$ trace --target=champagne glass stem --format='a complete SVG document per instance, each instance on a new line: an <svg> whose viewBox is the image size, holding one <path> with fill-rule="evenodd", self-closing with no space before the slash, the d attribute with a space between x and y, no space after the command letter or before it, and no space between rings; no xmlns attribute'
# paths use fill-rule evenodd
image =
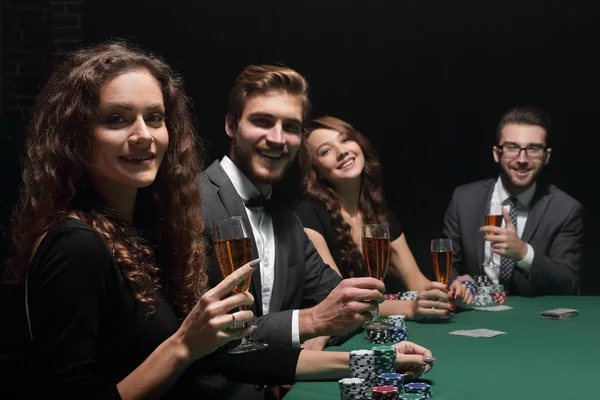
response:
<svg viewBox="0 0 600 400"><path fill-rule="evenodd" d="M250 340L251 342L251 337L249 336L246 336L242 337L241 345L246 345ZM247 306L243 305L240 305L239 308L240 312L241 311L247 310ZM242 325L242 328L246 328L248 326L248 322L244 322Z"/></svg>
<svg viewBox="0 0 600 400"><path fill-rule="evenodd" d="M491 268L496 266L493 261L493 251L491 247L491 242L487 242L489 245L489 254L485 263L485 266Z"/></svg>

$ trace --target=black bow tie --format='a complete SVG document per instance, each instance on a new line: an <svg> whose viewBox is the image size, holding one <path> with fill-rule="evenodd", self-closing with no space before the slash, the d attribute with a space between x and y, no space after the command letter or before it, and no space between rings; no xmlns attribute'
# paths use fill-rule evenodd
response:
<svg viewBox="0 0 600 400"><path fill-rule="evenodd" d="M257 197L247 200L245 204L247 208L252 208L261 207L268 211L272 210L273 205L271 200L266 198L265 196L261 194Z"/></svg>

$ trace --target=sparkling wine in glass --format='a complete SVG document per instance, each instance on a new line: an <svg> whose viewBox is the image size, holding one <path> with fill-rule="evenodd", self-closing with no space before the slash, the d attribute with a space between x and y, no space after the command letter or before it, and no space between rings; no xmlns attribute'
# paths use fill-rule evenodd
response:
<svg viewBox="0 0 600 400"><path fill-rule="evenodd" d="M502 203L493 200L488 204L485 219L485 226L492 226L501 227L503 218L503 210ZM491 248L491 242L490 245L490 249L489 253L488 260L483 263L483 267L494 268L499 268L500 265L494 262L493 252ZM488 232L489 235L494 235L494 232Z"/></svg>
<svg viewBox="0 0 600 400"><path fill-rule="evenodd" d="M432 239L430 249L432 262L436 279L439 282L448 285L452 266L452 240L443 238L445 239Z"/></svg>
<svg viewBox="0 0 600 400"><path fill-rule="evenodd" d="M434 239L431 241L430 248L431 256L435 277L438 282L448 285L452 267L452 254L453 252L451 239L444 238L440 239ZM452 318L452 316L446 315L441 315L436 317L442 320Z"/></svg>
<svg viewBox="0 0 600 400"><path fill-rule="evenodd" d="M215 250L221 271L224 277L226 277L250 261L252 256L251 240L248 234L242 217L235 216L221 220L217 220L213 222L214 241ZM247 336L242 338L241 344L228 351L232 354L244 353L263 349L269 346L266 344L253 341L251 337ZM233 289L233 293L248 292L250 285L251 275ZM247 306L239 306L240 310L245 310ZM243 327L247 326L246 322Z"/></svg>
<svg viewBox="0 0 600 400"><path fill-rule="evenodd" d="M365 262L366 272L368 276L382 281L384 280L388 267L390 255L390 243L389 226L386 224L364 224L362 230L362 251ZM390 327L384 320L380 318L378 308L377 308L371 321L366 322L363 326L370 329L385 328Z"/></svg>

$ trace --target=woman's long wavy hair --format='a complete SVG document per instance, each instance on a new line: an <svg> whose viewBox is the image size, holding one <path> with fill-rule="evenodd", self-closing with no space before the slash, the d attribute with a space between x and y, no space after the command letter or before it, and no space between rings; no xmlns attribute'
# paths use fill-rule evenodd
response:
<svg viewBox="0 0 600 400"><path fill-rule="evenodd" d="M93 226L105 239L137 301L146 304L149 314L155 311L154 303L160 288L181 314L189 312L208 282L203 265L205 250L200 192L197 177L200 172L203 150L196 138L190 111L190 103L184 92L181 78L161 59L119 40L75 51L53 72L37 98L28 132L22 170L22 186L19 201L13 213L12 228L13 255L8 262L6 281L23 282L37 240L54 224L74 211L81 220ZM169 145L155 181L149 186L138 191L133 225L118 218L94 190L90 183L91 155L93 151L92 126L98 112L100 87L108 78L133 70L145 70L152 74L161 87L165 108L166 127L169 133Z"/></svg>
<svg viewBox="0 0 600 400"><path fill-rule="evenodd" d="M333 184L320 175L315 163L316 162L308 149L307 142L311 133L317 129L327 129L339 132L357 143L360 147L364 155L364 168L361 174L361 181L358 208L362 215L364 223L386 223L388 207L382 193L383 183L381 165L376 152L366 137L346 122L332 116L323 116L309 122L305 131L303 143L299 155L299 162L301 177L300 189L303 197L317 202L323 205L330 215L331 224L338 237L341 255L341 260L338 266L344 277L364 276L364 259L361 252L352 238L351 227L344 221L341 211L341 205L337 191Z"/></svg>

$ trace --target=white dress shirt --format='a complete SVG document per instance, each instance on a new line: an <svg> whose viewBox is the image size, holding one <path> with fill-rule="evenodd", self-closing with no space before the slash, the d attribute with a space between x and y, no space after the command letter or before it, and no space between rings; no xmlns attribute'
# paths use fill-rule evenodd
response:
<svg viewBox="0 0 600 400"><path fill-rule="evenodd" d="M517 200L517 236L521 238L527 221L529 210L529 206L536 189L536 182L525 191L516 196ZM491 200L502 203L508 214L510 206L509 199L511 195L505 187L499 177L495 185ZM493 262L498 267L484 267L484 271L494 284L498 284L499 279L501 256L493 253ZM534 249L527 243L527 252L524 258L516 263L516 266L528 273L534 258ZM491 242L485 241L484 263L488 262L491 251ZM502 227L505 227L505 220L502 218Z"/></svg>
<svg viewBox="0 0 600 400"><path fill-rule="evenodd" d="M271 215L265 211L263 207L255 207L249 208L245 206L246 213L250 221L253 234L260 259L260 265L262 309L263 316L268 314L270 309L270 302L272 294L274 282L275 266L275 241L273 223ZM231 181L235 189L242 199L245 205L247 200L260 196L260 191L228 157L224 156L220 164ZM300 347L299 326L299 320L298 310L294 310L292 316L292 344L297 347ZM270 193L264 197L270 198Z"/></svg>

